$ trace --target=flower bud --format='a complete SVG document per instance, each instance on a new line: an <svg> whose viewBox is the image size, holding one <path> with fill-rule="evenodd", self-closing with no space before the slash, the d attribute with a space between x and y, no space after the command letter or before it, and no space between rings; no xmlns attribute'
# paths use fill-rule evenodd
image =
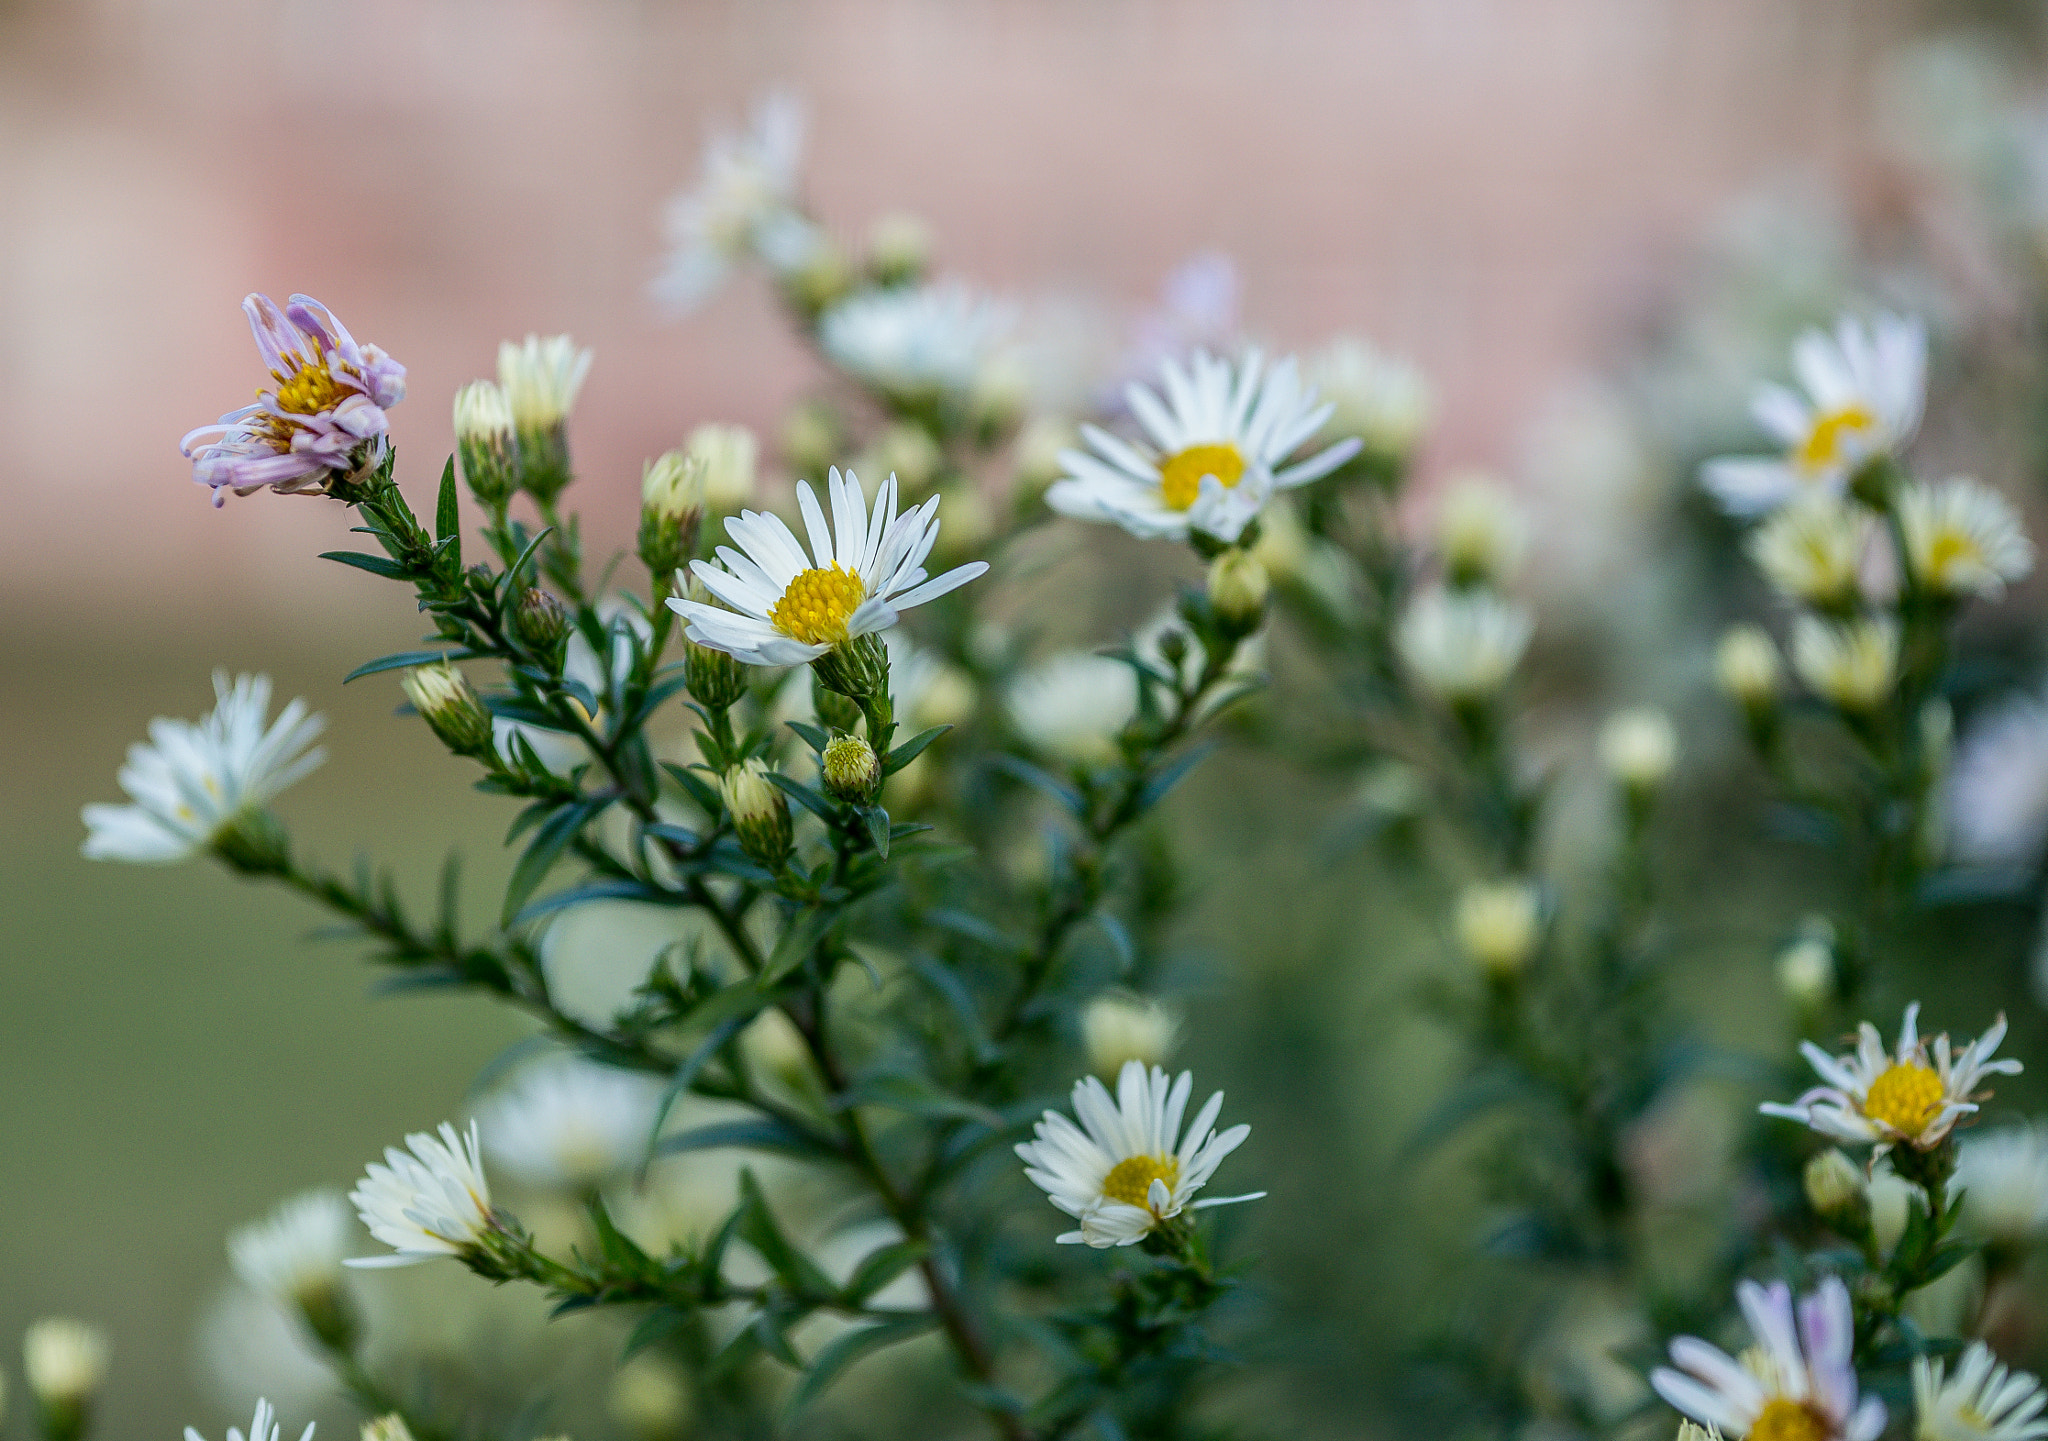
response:
<svg viewBox="0 0 2048 1441"><path fill-rule="evenodd" d="M1703 1427L1689 1419L1681 1419L1675 1441L1724 1441L1717 1427Z"/></svg>
<svg viewBox="0 0 2048 1441"><path fill-rule="evenodd" d="M1520 973L1536 950L1541 920L1539 897L1535 886L1523 879L1468 884L1458 900L1455 921L1457 938L1466 955L1490 975L1503 979Z"/></svg>
<svg viewBox="0 0 2048 1441"><path fill-rule="evenodd" d="M897 212L879 218L870 229L868 241L868 268L876 283L889 286L912 284L922 277L930 262L932 237L928 226L918 216Z"/></svg>
<svg viewBox="0 0 2048 1441"><path fill-rule="evenodd" d="M462 470L471 491L478 501L494 511L502 509L517 486L517 466L512 412L500 387L490 380L478 380L460 389L453 400L453 423Z"/></svg>
<svg viewBox="0 0 2048 1441"><path fill-rule="evenodd" d="M1794 632L1793 661L1800 678L1816 694L1842 710L1859 716L1875 712L1890 698L1895 683L1900 651L1900 634L1897 622L1889 617L1865 617L1837 623L1810 614L1799 616Z"/></svg>
<svg viewBox="0 0 2048 1441"><path fill-rule="evenodd" d="M872 799L882 780L880 759L868 741L855 734L839 733L829 741L821 757L821 768L826 790L837 799L854 804L865 804Z"/></svg>
<svg viewBox="0 0 2048 1441"><path fill-rule="evenodd" d="M1803 1183L1806 1196L1816 1213L1833 1224L1859 1232L1868 1219L1868 1180L1863 1170L1838 1148L1830 1148L1812 1157L1803 1170Z"/></svg>
<svg viewBox="0 0 2048 1441"><path fill-rule="evenodd" d="M707 462L701 457L672 449L643 467L643 497L638 538L638 555L652 576L664 583L696 547L705 504Z"/></svg>
<svg viewBox="0 0 2048 1441"><path fill-rule="evenodd" d="M1831 931L1819 926L1809 926L1804 933L1781 951L1776 961L1776 972L1781 992L1802 1012L1816 1011L1832 992L1837 981Z"/></svg>
<svg viewBox="0 0 2048 1441"><path fill-rule="evenodd" d="M734 513L753 499L758 443L752 431L739 425L704 424L693 430L688 443L688 456L703 463L703 503L712 513L722 516Z"/></svg>
<svg viewBox="0 0 2048 1441"><path fill-rule="evenodd" d="M1438 517L1437 537L1447 579L1453 586L1500 585L1512 577L1526 548L1526 526L1517 508L1501 488L1483 477L1473 476L1458 481L1445 494Z"/></svg>
<svg viewBox="0 0 2048 1441"><path fill-rule="evenodd" d="M364 1423L360 1431L361 1441L413 1441L412 1434L402 1416L395 1412Z"/></svg>
<svg viewBox="0 0 2048 1441"><path fill-rule="evenodd" d="M512 617L514 634L529 650L558 664L560 649L565 645L571 630L571 619L564 605L548 591L532 586L523 593Z"/></svg>
<svg viewBox="0 0 2048 1441"><path fill-rule="evenodd" d="M438 737L454 754L481 757L493 754L493 732L491 715L462 672L446 662L410 669L400 683L408 699Z"/></svg>
<svg viewBox="0 0 2048 1441"><path fill-rule="evenodd" d="M566 424L593 357L588 349L579 350L566 334L545 339L531 333L523 343L507 341L500 344L498 357L499 385L510 411L517 447L520 486L544 503L550 503L571 480Z"/></svg>
<svg viewBox="0 0 2048 1441"><path fill-rule="evenodd" d="M1632 792L1646 794L1659 788L1668 777L1676 759L1677 741L1671 721L1664 712L1651 706L1623 710L1609 719L1599 735L1599 757L1611 776Z"/></svg>
<svg viewBox="0 0 2048 1441"><path fill-rule="evenodd" d="M61 1318L46 1318L33 1323L25 1334L23 1346L25 1380L41 1411L42 1435L49 1441L77 1441L87 1433L90 1409L105 1381L110 1350L104 1332L82 1322Z"/></svg>
<svg viewBox="0 0 2048 1441"><path fill-rule="evenodd" d="M1234 638L1248 635L1257 628L1263 618L1270 590L1270 580L1264 565L1248 551L1234 547L1220 553L1210 565L1207 580L1207 593L1212 612Z"/></svg>
<svg viewBox="0 0 2048 1441"><path fill-rule="evenodd" d="M745 854L769 871L781 871L793 847L793 832L787 801L783 792L770 780L767 767L757 758L751 758L725 773L720 780L720 791Z"/></svg>
<svg viewBox="0 0 2048 1441"><path fill-rule="evenodd" d="M1717 647L1715 661L1716 679L1721 689L1745 708L1754 711L1765 709L1774 703L1780 682L1781 664L1778 649L1769 634L1760 627L1745 624L1732 627L1724 633Z"/></svg>
<svg viewBox="0 0 2048 1441"><path fill-rule="evenodd" d="M1180 1022L1173 1011L1158 1001L1134 995L1112 992L1098 997L1085 1008L1081 1019L1084 1043L1092 1072L1109 1080L1118 1076L1125 1062L1135 1059L1147 1066L1162 1066L1174 1049Z"/></svg>

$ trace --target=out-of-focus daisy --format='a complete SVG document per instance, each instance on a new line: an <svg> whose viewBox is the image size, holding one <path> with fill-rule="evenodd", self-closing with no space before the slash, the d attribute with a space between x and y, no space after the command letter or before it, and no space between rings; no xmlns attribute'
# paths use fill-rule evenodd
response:
<svg viewBox="0 0 2048 1441"><path fill-rule="evenodd" d="M1425 689L1444 700L1459 704L1480 701L1498 692L1517 666L1533 634L1533 620L1525 608L1490 591L1454 591L1434 586L1415 595L1401 618L1396 638L1401 657Z"/></svg>
<svg viewBox="0 0 2048 1441"><path fill-rule="evenodd" d="M670 254L652 288L656 299L676 311L692 310L721 285L735 263L751 254L765 253L787 260L794 241L810 227L794 210L804 130L803 108L792 96L777 92L759 100L748 130L716 133L705 144L701 173L695 186L673 197L664 214L663 228Z"/></svg>
<svg viewBox="0 0 2048 1441"><path fill-rule="evenodd" d="M273 723L265 724L272 687L268 676L239 675L231 682L224 670L213 675L217 706L199 723L163 718L150 722L150 743L133 745L116 779L133 800L132 805L88 804L81 812L89 833L82 850L87 858L161 864L182 860L215 843L236 821L257 810L324 761L325 749L310 746L325 725L299 698L287 705Z"/></svg>
<svg viewBox="0 0 2048 1441"><path fill-rule="evenodd" d="M1454 930L1462 952L1489 975L1505 979L1519 973L1533 955L1540 938L1543 918L1540 892L1533 883L1513 877L1507 880L1469 883L1460 894L1454 915Z"/></svg>
<svg viewBox="0 0 2048 1441"><path fill-rule="evenodd" d="M2048 1129L2038 1124L1970 1132L1959 1145L1954 1186L1966 1193L1962 1220L1970 1229L1993 1240L2013 1244L2029 1241L2048 1229Z"/></svg>
<svg viewBox="0 0 2048 1441"><path fill-rule="evenodd" d="M267 1217L232 1232L227 1243L231 1266L237 1278L252 1290L288 1307L325 1303L343 1281L342 1268L352 1231L350 1212L344 1196L333 1190L319 1189L285 1200Z"/></svg>
<svg viewBox="0 0 2048 1441"><path fill-rule="evenodd" d="M962 396L972 390L1015 318L1010 308L972 292L955 281L924 286L863 291L830 308L819 321L819 342L829 357L859 378L895 396L909 398L931 395Z"/></svg>
<svg viewBox="0 0 2048 1441"><path fill-rule="evenodd" d="M1942 1142L1962 1116L1977 1111L1978 1085L1990 1074L2019 1074L2023 1065L2016 1059L1990 1060L2007 1028L2002 1013L1989 1030L1954 1056L1946 1033L1934 1038L1931 1048L1917 1033L1918 1002L1906 1009L1897 1048L1888 1053L1874 1024L1862 1022L1856 1052L1836 1059L1808 1040L1800 1051L1827 1084L1805 1092L1794 1104L1764 1103L1761 1112L1798 1121L1831 1138L1876 1144L1880 1153L1902 1143L1924 1151Z"/></svg>
<svg viewBox="0 0 2048 1441"><path fill-rule="evenodd" d="M1858 594L1861 569L1876 521L1869 511L1831 493L1816 492L1801 495L1778 510L1748 538L1748 550L1759 568L1780 593L1796 601L1830 610L1853 603Z"/></svg>
<svg viewBox="0 0 2048 1441"><path fill-rule="evenodd" d="M725 521L727 532L741 549L718 547L719 567L701 560L692 563L692 572L728 609L683 598L666 602L688 621L688 638L756 665L779 666L806 663L849 641L893 627L902 611L932 600L986 573L988 564L976 560L928 580L923 564L937 538L936 495L899 517L894 476L883 485L870 512L857 476L833 469L828 485L834 520L829 524L808 482L798 481L798 498L813 551L809 556L781 518L748 510Z"/></svg>
<svg viewBox="0 0 2048 1441"><path fill-rule="evenodd" d="M1715 649L1714 668L1716 682L1723 691L1746 708L1757 710L1770 705L1775 699L1782 669L1780 654L1770 635L1760 627L1745 624L1729 627Z"/></svg>
<svg viewBox="0 0 2048 1441"><path fill-rule="evenodd" d="M1788 1287L1781 1281L1767 1287L1746 1280L1737 1287L1737 1299L1756 1343L1737 1360L1697 1337L1674 1338L1669 1351L1676 1368L1662 1366L1651 1373L1651 1387L1677 1410L1732 1437L1756 1441L1876 1441L1886 1425L1887 1410L1877 1397L1860 1398L1853 1364L1854 1318L1848 1290L1838 1278L1828 1277L1795 1307Z"/></svg>
<svg viewBox="0 0 2048 1441"><path fill-rule="evenodd" d="M266 1399L257 1401L251 1427L245 1438L239 1427L228 1427L227 1441L279 1441L281 1430L270 1402ZM185 1441L205 1441L197 1430L189 1426L184 1429ZM300 1441L309 1441L315 1430L315 1423L309 1422L300 1436Z"/></svg>
<svg viewBox="0 0 2048 1441"><path fill-rule="evenodd" d="M1816 329L1803 333L1792 348L1793 369L1805 396L1775 383L1758 388L1751 409L1759 424L1785 447L1777 457L1724 457L1709 461L1702 470L1702 482L1730 514L1747 515L1768 511L1807 489L1838 491L1866 464L1903 446L1917 429L1924 400L1926 339L1921 323L1880 312L1868 325L1854 316L1843 316L1832 335Z"/></svg>
<svg viewBox="0 0 2048 1441"><path fill-rule="evenodd" d="M2032 866L2039 860L2044 838L2048 838L2048 701L2035 694L2005 700L1968 726L1949 775L1947 805L1952 843L1959 858L1978 865Z"/></svg>
<svg viewBox="0 0 2048 1441"><path fill-rule="evenodd" d="M1140 537L1185 539L1192 529L1233 543L1276 490L1306 484L1332 471L1361 449L1357 437L1341 440L1289 466L1285 462L1325 424L1333 408L1301 383L1292 357L1268 368L1261 353L1251 350L1237 365L1198 350L1186 365L1170 359L1161 368L1164 397L1135 382L1127 390L1128 404L1150 444L1129 442L1095 425L1081 427L1092 454L1073 449L1061 453L1067 475L1047 490L1046 501L1056 512L1077 518L1115 524Z"/></svg>
<svg viewBox="0 0 2048 1441"><path fill-rule="evenodd" d="M1811 615L1800 615L1794 627L1792 660L1800 679L1816 694L1849 712L1875 711L1890 696L1896 675L1900 637L1897 623L1889 617L1865 617L1841 623Z"/></svg>
<svg viewBox="0 0 2048 1441"><path fill-rule="evenodd" d="M1057 1237L1060 1243L1083 1243L1099 1248L1134 1244L1191 1205L1196 1209L1260 1198L1264 1193L1194 1200L1222 1160L1248 1137L1250 1126L1240 1124L1218 1135L1213 1128L1224 1097L1214 1093L1182 1135L1181 1122L1193 1081L1188 1071L1170 1082L1164 1070L1133 1060L1123 1065L1116 1098L1092 1075L1075 1084L1072 1103L1081 1125L1049 1110L1035 1127L1035 1140L1016 1146L1030 1179L1047 1192L1055 1207L1080 1220L1080 1228Z"/></svg>
<svg viewBox="0 0 2048 1441"><path fill-rule="evenodd" d="M1945 1363L1930 1356L1915 1357L1912 1368L1912 1383L1917 1417L1915 1434L1919 1441L2033 1441L2048 1434L2048 1419L2040 1415L2048 1399L2036 1377L2003 1366L1982 1341L1975 1341L1962 1356L1953 1375L1945 1375Z"/></svg>
<svg viewBox="0 0 2048 1441"><path fill-rule="evenodd" d="M2033 548L2012 505L1999 493L1969 478L1958 478L1939 485L1909 484L1900 488L1896 503L1909 574L1916 586L1944 596L1999 595L2007 583L2024 577L2032 567Z"/></svg>
<svg viewBox="0 0 2048 1441"><path fill-rule="evenodd" d="M1004 693L1005 706L1013 726L1030 745L1065 760L1094 765L1108 760L1115 754L1115 738L1137 711L1137 682L1131 667L1123 662L1087 652L1066 652L1055 655L1015 676Z"/></svg>
<svg viewBox="0 0 2048 1441"><path fill-rule="evenodd" d="M356 1267L388 1267L414 1264L444 1256L461 1256L482 1244L492 1232L492 1212L488 1185L482 1168L477 1123L472 1121L466 1136L444 1121L437 1136L417 1132L405 1138L411 1155L394 1147L386 1149L384 1164L371 1163L349 1198L372 1237L393 1247L395 1254L349 1259L345 1264Z"/></svg>
<svg viewBox="0 0 2048 1441"><path fill-rule="evenodd" d="M1132 1061L1149 1066L1163 1065L1177 1040L1180 1022L1174 1011L1155 999L1114 991L1095 998L1083 1011L1081 1019L1084 1046L1092 1069L1097 1076L1115 1076Z"/></svg>
<svg viewBox="0 0 2048 1441"><path fill-rule="evenodd" d="M223 415L218 423L197 428L182 438L181 451L193 461L194 481L211 488L215 506L223 504L227 490L246 496L268 485L276 493L325 492L332 481L348 479L381 462L386 449L387 411L405 397L405 368L375 345L359 344L323 304L296 293L282 310L268 296L252 292L242 304L274 386L259 390L256 403Z"/></svg>
<svg viewBox="0 0 2048 1441"><path fill-rule="evenodd" d="M1367 453L1400 461L1415 451L1430 423L1435 405L1428 380L1417 367L1362 340L1341 338L1307 360L1307 376L1334 408L1324 427L1325 435L1358 437Z"/></svg>
<svg viewBox="0 0 2048 1441"><path fill-rule="evenodd" d="M563 1056L527 1070L483 1107L478 1116L482 1137L494 1160L527 1184L580 1190L595 1187L639 1162L648 1143L660 1094L659 1085L647 1077Z"/></svg>

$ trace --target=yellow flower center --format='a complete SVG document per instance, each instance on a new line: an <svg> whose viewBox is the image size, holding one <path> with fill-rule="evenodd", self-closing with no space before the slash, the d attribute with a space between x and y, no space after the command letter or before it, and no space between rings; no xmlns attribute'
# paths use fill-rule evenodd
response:
<svg viewBox="0 0 2048 1441"><path fill-rule="evenodd" d="M1892 1064L1872 1082L1862 1109L1867 1118L1884 1124L1904 1137L1918 1136L1941 1111L1945 1093L1941 1080L1932 1069L1916 1060Z"/></svg>
<svg viewBox="0 0 2048 1441"><path fill-rule="evenodd" d="M1115 1165L1101 1184L1105 1198L1148 1210L1148 1196L1151 1184L1155 1179L1163 1181L1170 1190L1177 1184L1179 1173L1179 1158L1171 1155L1158 1157L1141 1155L1126 1158Z"/></svg>
<svg viewBox="0 0 2048 1441"><path fill-rule="evenodd" d="M790 581L779 601L770 610L770 619L779 631L805 644L832 645L848 640L847 622L867 597L862 578L835 561L830 567L806 569Z"/></svg>
<svg viewBox="0 0 2048 1441"><path fill-rule="evenodd" d="M1823 470L1841 461L1845 439L1877 429L1878 419L1864 406L1853 404L1816 415L1806 438L1794 449L1794 460L1800 469L1809 472Z"/></svg>
<svg viewBox="0 0 2048 1441"><path fill-rule="evenodd" d="M1923 580L1936 583L1943 582L1954 568L1982 565L1982 552L1972 537L1959 529L1945 528L1936 532L1929 540L1926 554L1922 560Z"/></svg>
<svg viewBox="0 0 2048 1441"><path fill-rule="evenodd" d="M1809 1404L1777 1396L1767 1402L1755 1423L1747 1434L1747 1441L1825 1441L1831 1430L1824 1418Z"/></svg>
<svg viewBox="0 0 2048 1441"><path fill-rule="evenodd" d="M1167 504L1177 510L1188 510L1198 498L1201 479L1206 475L1214 475L1225 488L1233 487L1240 481L1247 463L1233 444L1225 443L1191 445L1160 462L1162 494Z"/></svg>
<svg viewBox="0 0 2048 1441"><path fill-rule="evenodd" d="M286 411L299 414L314 414L331 409L355 392L342 385L324 363L300 365L289 377L280 376L276 392L279 407Z"/></svg>

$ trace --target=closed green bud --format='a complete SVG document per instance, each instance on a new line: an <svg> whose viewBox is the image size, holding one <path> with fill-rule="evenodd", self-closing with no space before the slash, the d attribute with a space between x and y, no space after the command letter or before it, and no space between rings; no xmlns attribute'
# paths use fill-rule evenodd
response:
<svg viewBox="0 0 2048 1441"><path fill-rule="evenodd" d="M705 504L705 479L707 464L703 458L678 450L665 453L644 467L643 494L637 554L658 582L664 582L695 549Z"/></svg>
<svg viewBox="0 0 2048 1441"><path fill-rule="evenodd" d="M1263 618L1270 590L1270 579L1262 563L1247 550L1232 548L1218 555L1210 566L1207 583L1208 600L1215 617L1235 638L1247 635L1257 628Z"/></svg>
<svg viewBox="0 0 2048 1441"><path fill-rule="evenodd" d="M571 628L571 617L560 601L545 590L535 587L525 590L513 614L513 628L519 640L530 650L553 661L568 638Z"/></svg>
<svg viewBox="0 0 2048 1441"><path fill-rule="evenodd" d="M842 733L834 736L823 751L821 766L826 789L836 798L854 804L864 804L871 800L882 780L880 759L867 740L857 735Z"/></svg>
<svg viewBox="0 0 2048 1441"><path fill-rule="evenodd" d="M770 778L767 767L757 758L746 760L721 776L720 790L745 854L769 871L781 871L793 848L793 830L786 797Z"/></svg>
<svg viewBox="0 0 2048 1441"><path fill-rule="evenodd" d="M462 672L446 662L410 669L400 683L408 699L446 746L457 755L484 757L494 755L492 717Z"/></svg>
<svg viewBox="0 0 2048 1441"><path fill-rule="evenodd" d="M711 710L725 710L737 703L746 692L747 678L744 665L726 652L686 639L684 645L685 681L690 695Z"/></svg>
<svg viewBox="0 0 2048 1441"><path fill-rule="evenodd" d="M517 485L516 443L511 409L500 387L490 380L480 380L463 387L454 398L453 421L462 471L471 491L478 501L494 511L503 509Z"/></svg>
<svg viewBox="0 0 2048 1441"><path fill-rule="evenodd" d="M1803 1172L1803 1185L1807 1198L1817 1214L1852 1235L1860 1232L1869 1222L1868 1180L1865 1171L1839 1149L1831 1148L1811 1158Z"/></svg>

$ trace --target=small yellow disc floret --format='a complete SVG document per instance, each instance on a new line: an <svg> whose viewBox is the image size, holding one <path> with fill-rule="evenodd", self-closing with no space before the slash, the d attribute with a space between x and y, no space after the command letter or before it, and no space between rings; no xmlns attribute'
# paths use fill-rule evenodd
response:
<svg viewBox="0 0 2048 1441"><path fill-rule="evenodd" d="M280 408L291 413L312 415L334 408L354 392L340 383L325 363L302 365L288 377L281 378L276 391L277 402Z"/></svg>
<svg viewBox="0 0 2048 1441"><path fill-rule="evenodd" d="M1945 1089L1938 1075L1926 1065L1911 1060L1891 1065L1872 1082L1863 1106L1864 1115L1906 1137L1918 1136L1939 1115L1945 1096Z"/></svg>
<svg viewBox="0 0 2048 1441"><path fill-rule="evenodd" d="M1173 1155L1158 1157L1141 1155L1127 1158L1117 1163L1102 1182L1102 1194L1108 1199L1148 1210L1148 1196L1151 1184L1155 1179L1163 1181L1170 1191L1176 1186L1179 1175L1179 1160Z"/></svg>
<svg viewBox="0 0 2048 1441"><path fill-rule="evenodd" d="M1746 1441L1826 1441L1830 1428L1824 1419L1808 1404L1782 1397L1775 1397L1767 1402L1747 1435Z"/></svg>
<svg viewBox="0 0 2048 1441"><path fill-rule="evenodd" d="M1227 443L1191 445L1160 462L1162 495L1167 504L1177 510L1188 510L1199 496L1200 481L1204 475L1214 475L1225 488L1233 487L1241 480L1247 464L1235 446Z"/></svg>
<svg viewBox="0 0 2048 1441"><path fill-rule="evenodd" d="M805 569L788 583L779 601L770 609L770 620L782 633L808 645L835 645L848 640L848 621L866 598L866 587L860 576L835 561L830 567Z"/></svg>

